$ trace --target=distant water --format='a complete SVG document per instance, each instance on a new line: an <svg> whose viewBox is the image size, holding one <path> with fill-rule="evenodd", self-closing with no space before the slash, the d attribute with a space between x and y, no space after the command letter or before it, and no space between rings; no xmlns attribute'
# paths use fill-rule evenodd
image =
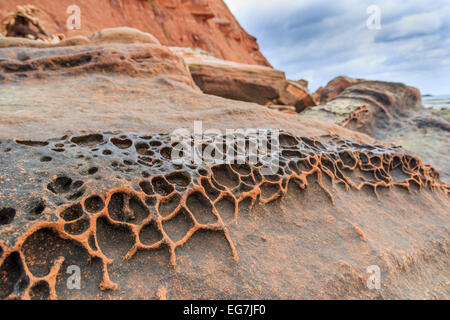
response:
<svg viewBox="0 0 450 320"><path fill-rule="evenodd" d="M446 108L450 110L450 94L446 95L430 95L422 96L422 102L425 108L442 109Z"/></svg>

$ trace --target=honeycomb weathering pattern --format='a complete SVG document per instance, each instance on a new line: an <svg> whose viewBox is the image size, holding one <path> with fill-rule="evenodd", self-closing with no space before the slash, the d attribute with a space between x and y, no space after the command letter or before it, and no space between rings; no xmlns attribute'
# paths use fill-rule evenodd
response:
<svg viewBox="0 0 450 320"><path fill-rule="evenodd" d="M300 137L281 131L279 138L280 166L277 174L261 175L262 164L198 164L186 162L178 163L171 160L171 151L174 146L168 134L144 135L132 134L98 133L79 136L69 136L45 141L17 140L0 141L0 150L3 160L0 164L1 189L5 191L0 197L0 298L15 299L57 299L57 278L65 261L89 261L92 267L101 270L101 277L97 284L102 290L118 289L118 285L110 279L108 269L118 260L128 260L139 252L163 249L169 251L169 265L177 265L176 249L189 241L193 235L203 230L222 234L236 263L240 259L227 225L237 222L240 211L259 203L267 203L283 197L292 182L301 190L307 188L312 177L327 194L330 201L334 204L333 192L326 187L324 180L357 190L368 187L377 195L377 188L401 187L413 192L424 188L449 194L449 187L439 181L439 173L431 166L426 165L419 159L406 153L402 149L375 144L361 144L334 136ZM36 192L37 186L43 186L45 192ZM101 181L106 174L108 182Z"/></svg>

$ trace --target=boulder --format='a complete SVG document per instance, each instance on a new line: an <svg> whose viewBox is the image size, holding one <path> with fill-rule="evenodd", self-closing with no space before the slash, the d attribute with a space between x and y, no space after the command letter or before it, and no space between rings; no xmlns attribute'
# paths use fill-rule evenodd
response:
<svg viewBox="0 0 450 320"><path fill-rule="evenodd" d="M325 103L329 101L340 94L342 91L349 87L362 81L362 79L354 79L349 77L343 76L338 76L327 83L327 84L320 93L320 101L321 103Z"/></svg>
<svg viewBox="0 0 450 320"><path fill-rule="evenodd" d="M346 127L376 136L376 132L382 131L404 116L421 108L421 97L418 89L399 83L376 81L365 81L360 79L353 81L346 78L339 77L331 81L322 92L322 97L327 96L331 100L329 102L306 111L302 116L309 117L316 117L326 119L330 119L335 123L339 123ZM349 86L344 89L341 88L346 85ZM339 95L333 95L340 91Z"/></svg>
<svg viewBox="0 0 450 320"><path fill-rule="evenodd" d="M377 139L393 144L402 146L414 153L420 155L424 160L440 169L442 177L446 182L450 184L450 165L447 160L447 145L450 138L449 126L450 122L444 115L439 115L437 111L427 110L422 105L420 93L418 89L399 83L376 81L361 81L356 84L349 86L327 103L304 111L301 116L307 119L315 119L340 125L349 129L368 134Z"/></svg>
<svg viewBox="0 0 450 320"><path fill-rule="evenodd" d="M321 95L324 88L323 87L319 87L312 95L312 97L313 99L316 104L316 105L320 105L321 103Z"/></svg>
<svg viewBox="0 0 450 320"><path fill-rule="evenodd" d="M309 83L308 81L304 79L300 79L300 80L295 81L300 85L306 89L308 89L308 85Z"/></svg>
<svg viewBox="0 0 450 320"><path fill-rule="evenodd" d="M95 33L88 37L82 36L76 36L52 43L50 42L44 42L40 40L34 40L25 38L13 37L4 37L0 42L0 48L15 47L23 47L44 48L59 47L83 45L95 45L109 43L139 43L160 45L159 41L152 35L132 28L124 27L120 28L107 28Z"/></svg>
<svg viewBox="0 0 450 320"><path fill-rule="evenodd" d="M313 99L309 92L305 87L301 85L296 82L287 80L285 83L285 87L280 90L280 96L278 99L278 103L281 103L285 105L294 105L296 112L301 112L306 108L315 106L316 104Z"/></svg>
<svg viewBox="0 0 450 320"><path fill-rule="evenodd" d="M89 38L92 42L96 44L103 43L139 43L160 44L160 42L152 35L148 33L140 31L139 30L127 27L123 27L119 28L108 28L96 33L92 34Z"/></svg>
<svg viewBox="0 0 450 320"><path fill-rule="evenodd" d="M316 105L311 96L307 90L296 82L287 80L284 73L269 67L243 64L218 59L202 51L189 48L179 48L173 47L171 49L182 57L188 66L194 80L198 87L205 93L219 96L230 99L257 103L263 105L275 104L282 105L292 105L299 112L308 107Z"/></svg>

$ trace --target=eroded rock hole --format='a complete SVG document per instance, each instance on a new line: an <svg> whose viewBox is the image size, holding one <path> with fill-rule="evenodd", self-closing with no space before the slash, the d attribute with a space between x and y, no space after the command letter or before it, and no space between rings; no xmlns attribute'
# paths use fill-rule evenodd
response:
<svg viewBox="0 0 450 320"><path fill-rule="evenodd" d="M150 150L149 149L150 146L147 143L143 142L139 142L137 143L136 143L135 147L138 154L142 155L146 156L144 155L150 156L154 155L154 151Z"/></svg>
<svg viewBox="0 0 450 320"><path fill-rule="evenodd" d="M9 207L7 208L0 208L0 226L10 224L14 219L16 214L16 210L13 208L9 208Z"/></svg>
<svg viewBox="0 0 450 320"><path fill-rule="evenodd" d="M159 194L164 196L169 194L174 191L174 187L167 182L163 177L155 177L152 179L152 183L154 191Z"/></svg>
<svg viewBox="0 0 450 320"><path fill-rule="evenodd" d="M22 140L16 139L15 142L19 144L28 146L35 147L47 146L49 143L45 141L40 141Z"/></svg>
<svg viewBox="0 0 450 320"><path fill-rule="evenodd" d="M85 248L81 246L78 242L60 237L57 232L49 228L44 228L35 232L26 239L22 246L22 252L25 257L25 262L32 274L37 277L42 277L48 275L51 269L54 265L57 259L62 256L65 258L65 263L78 265L82 269L86 266L89 256Z"/></svg>
<svg viewBox="0 0 450 320"><path fill-rule="evenodd" d="M83 215L83 210L80 204L74 204L64 210L60 213L60 216L63 220L68 221L73 221L79 218Z"/></svg>
<svg viewBox="0 0 450 320"><path fill-rule="evenodd" d="M305 160L299 160L297 163L297 167L300 172L307 172L311 170L312 168L312 167L307 159L303 159Z"/></svg>
<svg viewBox="0 0 450 320"><path fill-rule="evenodd" d="M5 224L10 224L14 219L14 218L16 215L16 209L12 208L0 208L0 226L7 225Z"/></svg>
<svg viewBox="0 0 450 320"><path fill-rule="evenodd" d="M118 226L110 223L106 218L102 217L97 220L97 231L96 235L98 244L102 252L108 257L114 259L121 259L131 248L135 242L135 237L133 233L129 227L121 225L122 226Z"/></svg>
<svg viewBox="0 0 450 320"><path fill-rule="evenodd" d="M114 220L123 222L127 222L135 224L139 224L148 217L149 213L147 208L137 196L120 192L112 195L110 201L108 205L108 210L110 217Z"/></svg>
<svg viewBox="0 0 450 320"><path fill-rule="evenodd" d="M290 147L295 146L298 144L298 140L294 137L290 135L285 134L281 134L279 137L280 145L284 147Z"/></svg>
<svg viewBox="0 0 450 320"><path fill-rule="evenodd" d="M85 232L89 229L90 224L88 218L84 216L80 219L70 223L65 224L64 226L64 230L68 233L73 235L77 235L81 234Z"/></svg>
<svg viewBox="0 0 450 320"><path fill-rule="evenodd" d="M147 194L148 195L152 195L154 194L152 186L148 181L143 181L139 183L139 185L143 192Z"/></svg>
<svg viewBox="0 0 450 320"><path fill-rule="evenodd" d="M344 152L340 152L339 155L341 160L344 164L345 165L349 167L354 167L356 163L356 161L354 157L351 153L347 151L342 151Z"/></svg>
<svg viewBox="0 0 450 320"><path fill-rule="evenodd" d="M31 300L47 300L50 296L50 289L49 284L45 281L40 281L33 285L33 286L30 290L30 296Z"/></svg>
<svg viewBox="0 0 450 320"><path fill-rule="evenodd" d="M139 224L149 216L149 211L145 204L136 196L132 195L129 201L129 207L132 214L134 218L132 223L135 224Z"/></svg>
<svg viewBox="0 0 450 320"><path fill-rule="evenodd" d="M88 169L88 174L91 175L96 174L98 172L98 168L96 167L92 167Z"/></svg>
<svg viewBox="0 0 450 320"><path fill-rule="evenodd" d="M48 162L52 161L52 157L48 156L44 156L40 158L40 162Z"/></svg>
<svg viewBox="0 0 450 320"><path fill-rule="evenodd" d="M163 236L161 232L154 221L151 221L151 222L142 227L139 234L139 238L141 242L145 245L152 245L162 240Z"/></svg>
<svg viewBox="0 0 450 320"><path fill-rule="evenodd" d="M126 212L125 211L125 198L129 196L123 193L114 193L111 197L110 201L108 205L108 211L109 215L113 220L120 221L126 221L131 219L130 213Z"/></svg>
<svg viewBox="0 0 450 320"><path fill-rule="evenodd" d="M89 146L93 146L100 143L104 142L103 137L103 135L99 134L87 134L89 135L85 135L73 137L71 138L71 142L72 142L79 145Z"/></svg>
<svg viewBox="0 0 450 320"><path fill-rule="evenodd" d="M113 143L117 148L122 149L127 149L131 147L132 146L132 142L130 139L126 138L122 139L117 137L114 137L110 139L111 143Z"/></svg>
<svg viewBox="0 0 450 320"><path fill-rule="evenodd" d="M213 214L212 209L212 205L208 199L200 192L196 191L188 196L186 203L188 208L192 213L197 221L201 224L213 224L217 222L217 217Z"/></svg>
<svg viewBox="0 0 450 320"><path fill-rule="evenodd" d="M73 189L71 190L75 190L79 189L82 185L83 187L84 182L82 181L78 180L74 182L71 187Z"/></svg>
<svg viewBox="0 0 450 320"><path fill-rule="evenodd" d="M157 201L156 197L154 196L150 197L146 197L145 199L145 202L148 207L154 207L156 205Z"/></svg>
<svg viewBox="0 0 450 320"><path fill-rule="evenodd" d="M48 187L46 188L55 194L65 193L69 191L72 183L72 179L68 177L62 176L58 177L57 177L50 182L47 186Z"/></svg>
<svg viewBox="0 0 450 320"><path fill-rule="evenodd" d="M249 165L247 164L233 164L231 165L233 169L233 170L237 172L240 175L247 175L251 173L251 169Z"/></svg>
<svg viewBox="0 0 450 320"><path fill-rule="evenodd" d="M46 208L46 204L44 200L40 199L32 199L27 205L27 210L30 215L34 217L36 217L42 214Z"/></svg>
<svg viewBox="0 0 450 320"><path fill-rule="evenodd" d="M201 184L203 188L204 188L207 195L211 200L215 200L220 194L220 191L219 191L212 186L209 180L210 179L204 178L201 179Z"/></svg>
<svg viewBox="0 0 450 320"><path fill-rule="evenodd" d="M226 187L233 188L239 185L239 177L236 173L232 171L228 165L218 165L220 166L216 166L212 167L214 178L218 183Z"/></svg>
<svg viewBox="0 0 450 320"><path fill-rule="evenodd" d="M165 147L160 150L160 154L166 159L169 160L173 159L171 157L172 150L173 149L169 147Z"/></svg>
<svg viewBox="0 0 450 320"><path fill-rule="evenodd" d="M95 251L99 250L98 249L96 245L95 236L92 234L91 234L88 239L88 243L90 248Z"/></svg>
<svg viewBox="0 0 450 320"><path fill-rule="evenodd" d="M238 203L239 212L245 214L250 214L252 206L253 200L251 197L247 197L243 199Z"/></svg>
<svg viewBox="0 0 450 320"><path fill-rule="evenodd" d="M216 204L215 206L219 214L224 222L228 222L234 219L235 215L236 204L235 200L231 197L227 195L219 200Z"/></svg>
<svg viewBox="0 0 450 320"><path fill-rule="evenodd" d="M88 197L85 201L84 204L85 209L90 213L95 213L101 211L104 207L105 205L103 200L100 196L96 195Z"/></svg>
<svg viewBox="0 0 450 320"><path fill-rule="evenodd" d="M264 200L266 200L280 193L280 186L277 184L266 182L261 185L261 198Z"/></svg>
<svg viewBox="0 0 450 320"><path fill-rule="evenodd" d="M286 150L282 150L281 155L282 153L282 156L289 159L290 158L302 158L303 156L303 155L300 151L294 150L288 150L284 149Z"/></svg>
<svg viewBox="0 0 450 320"><path fill-rule="evenodd" d="M85 191L86 190L82 189L78 191L71 195L66 198L71 201L74 200L78 199L83 196L83 195Z"/></svg>
<svg viewBox="0 0 450 320"><path fill-rule="evenodd" d="M152 140L151 142L150 140L150 146L157 147L157 146L161 146L162 143L161 142L156 140Z"/></svg>
<svg viewBox="0 0 450 320"><path fill-rule="evenodd" d="M184 172L174 172L167 175L166 174L166 179L171 183L181 187L187 187L191 182L191 178L189 174Z"/></svg>
<svg viewBox="0 0 450 320"><path fill-rule="evenodd" d="M181 198L181 197L178 193L174 193L173 195L166 199L161 200L158 210L160 214L164 217L169 215L176 209L180 202Z"/></svg>

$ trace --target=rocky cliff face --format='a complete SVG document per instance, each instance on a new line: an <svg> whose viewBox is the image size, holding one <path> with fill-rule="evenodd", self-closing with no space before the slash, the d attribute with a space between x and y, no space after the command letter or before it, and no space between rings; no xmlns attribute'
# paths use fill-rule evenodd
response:
<svg viewBox="0 0 450 320"><path fill-rule="evenodd" d="M74 4L72 0L27 0L26 4L33 4L41 10L39 17L44 28L51 33L62 33L69 37L80 35L89 35L104 28L126 26L149 32L155 36L163 45L200 48L209 52L220 58L237 62L269 66L268 62L260 52L256 39L247 33L239 24L222 0L98 0L94 1L86 0L79 0L76 4L81 8L81 30L67 30L66 21L71 14L67 12L68 7ZM23 0L1 0L0 5L0 17L4 16L18 5L24 4Z"/></svg>

